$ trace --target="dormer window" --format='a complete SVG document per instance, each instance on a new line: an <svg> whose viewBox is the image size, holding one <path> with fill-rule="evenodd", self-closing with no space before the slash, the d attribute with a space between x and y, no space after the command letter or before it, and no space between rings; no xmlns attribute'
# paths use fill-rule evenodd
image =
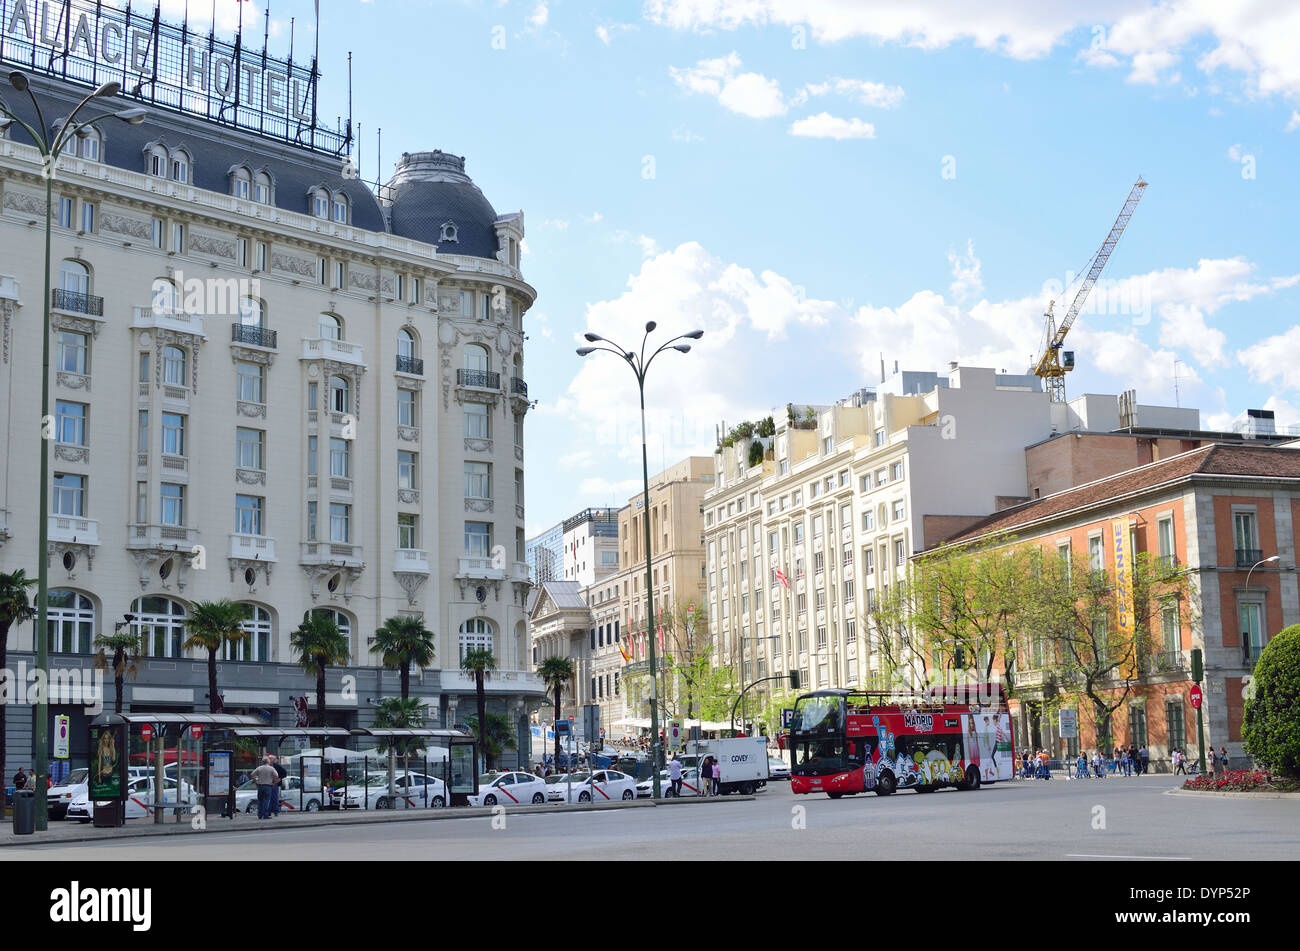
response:
<svg viewBox="0 0 1300 951"><path fill-rule="evenodd" d="M251 178L248 169L241 167L233 170L231 174L232 186L232 193L237 199L248 200L251 194Z"/></svg>
<svg viewBox="0 0 1300 951"><path fill-rule="evenodd" d="M190 180L190 162L189 157L184 151L179 151L171 157L170 172L170 176L172 180L182 184L188 184Z"/></svg>
<svg viewBox="0 0 1300 951"><path fill-rule="evenodd" d="M448 221L441 226L439 242L458 242L457 231L457 227L454 222Z"/></svg>
<svg viewBox="0 0 1300 951"><path fill-rule="evenodd" d="M154 177L167 178L169 173L169 162L166 149L158 144L149 148L147 155L147 164L148 174Z"/></svg>
<svg viewBox="0 0 1300 951"><path fill-rule="evenodd" d="M348 221L348 203L345 197L338 196L333 199L332 207L333 213L333 220L338 223L342 223L346 224Z"/></svg>
<svg viewBox="0 0 1300 951"><path fill-rule="evenodd" d="M237 199L247 200L250 198L250 183L245 177L236 177L234 184L234 194Z"/></svg>
<svg viewBox="0 0 1300 951"><path fill-rule="evenodd" d="M330 216L331 199L329 193L323 189L317 189L312 192L312 213L314 217L326 220L328 220Z"/></svg>
<svg viewBox="0 0 1300 951"><path fill-rule="evenodd" d="M259 172L254 176L253 185L253 197L256 202L262 204L271 204L271 180L269 175L264 172Z"/></svg>
<svg viewBox="0 0 1300 951"><path fill-rule="evenodd" d="M79 158L90 161L99 161L101 149L100 131L92 127L85 127L76 134L76 153Z"/></svg>

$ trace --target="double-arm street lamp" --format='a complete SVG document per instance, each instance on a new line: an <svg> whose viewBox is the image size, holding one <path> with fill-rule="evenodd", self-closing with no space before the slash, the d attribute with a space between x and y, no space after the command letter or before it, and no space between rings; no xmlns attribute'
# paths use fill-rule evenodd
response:
<svg viewBox="0 0 1300 951"><path fill-rule="evenodd" d="M1244 629L1241 633L1241 637L1243 657L1243 665L1249 665L1251 661L1251 649L1252 645L1250 639L1251 632ZM1274 555L1263 559L1255 563L1248 571L1245 587L1247 593L1249 593L1251 575L1255 569L1266 563L1273 563L1279 561L1279 555ZM1261 611L1261 616L1265 613Z"/></svg>
<svg viewBox="0 0 1300 951"><path fill-rule="evenodd" d="M649 335L657 327L656 322L650 321L645 326L645 334L639 352L629 351L595 333L585 333L585 339L590 343L607 345L578 348L577 354L584 357L599 350L610 352L625 360L636 376L640 398L642 432L644 533L645 539L647 617L647 627L651 632L649 639L649 668L651 691L651 749L653 797L660 798L660 759L656 670L656 639L654 633L655 618L652 583L650 526L644 390L646 374L655 357L669 348L684 353L690 352L691 344L680 341L701 339L703 330L695 330L668 340L646 357L646 348Z"/></svg>
<svg viewBox="0 0 1300 951"><path fill-rule="evenodd" d="M56 164L65 147L75 138L86 138L94 125L107 118L115 118L135 126L144 121L146 110L138 107L102 114L78 122L77 115L93 99L114 97L121 89L119 82L109 82L98 87L81 101L57 129L48 125L25 72L12 71L7 79L14 90L29 95L38 124L34 128L15 113L0 98L0 129L14 122L26 131L41 155L46 196L45 223L43 353L41 387L39 524L36 647L38 671L48 674L48 640L47 635L49 446L54 431L49 414L50 340L51 334L51 281L52 187ZM47 829L46 791L48 775L48 693L42 689L38 696L33 725L35 752L35 827L39 832Z"/></svg>

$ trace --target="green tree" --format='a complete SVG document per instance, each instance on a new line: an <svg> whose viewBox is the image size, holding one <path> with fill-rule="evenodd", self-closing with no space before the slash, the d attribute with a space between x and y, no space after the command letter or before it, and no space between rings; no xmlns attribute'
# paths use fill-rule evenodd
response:
<svg viewBox="0 0 1300 951"><path fill-rule="evenodd" d="M750 445L747 463L749 467L759 466L763 462L765 450L764 444L760 440L755 440Z"/></svg>
<svg viewBox="0 0 1300 951"><path fill-rule="evenodd" d="M755 431L757 436L762 437L770 437L775 436L776 429L773 417L769 415L758 423Z"/></svg>
<svg viewBox="0 0 1300 951"><path fill-rule="evenodd" d="M573 682L575 675L574 665L569 658L553 656L545 658L537 668L537 672L554 697L554 722L558 723L561 716L561 700L564 686ZM554 732L554 764L558 770L560 761L560 736L557 728Z"/></svg>
<svg viewBox="0 0 1300 951"><path fill-rule="evenodd" d="M481 721L475 716L467 718L467 723L473 732L480 736L480 742L484 744L484 750L488 763L488 769L492 769L492 764L506 751L516 749L515 729L509 718L501 714L489 712L486 715L486 729L480 730L479 725Z"/></svg>
<svg viewBox="0 0 1300 951"><path fill-rule="evenodd" d="M460 669L474 675L477 706L477 723L487 726L486 707L485 680L497 667L497 661L493 652L487 648L474 648L465 651L460 662ZM486 760L487 768L492 769L493 761L489 754L488 738L483 730L479 730L479 745Z"/></svg>
<svg viewBox="0 0 1300 951"><path fill-rule="evenodd" d="M1245 751L1274 773L1295 777L1300 776L1300 625L1292 625L1278 632L1265 646L1256 664L1247 692L1242 731Z"/></svg>
<svg viewBox="0 0 1300 951"><path fill-rule="evenodd" d="M371 652L381 654L384 666L399 670L400 682L400 695L404 699L409 697L411 667L425 668L432 665L435 655L435 635L424 626L422 618L405 615L389 617L371 639Z"/></svg>
<svg viewBox="0 0 1300 951"><path fill-rule="evenodd" d="M374 723L377 728L418 729L424 727L426 706L417 698L391 697L380 700L376 705ZM400 756L409 773L409 757L422 749L423 740L415 737L380 738L377 747L380 753L389 753L388 774L388 790L390 798L395 796L395 757Z"/></svg>
<svg viewBox="0 0 1300 951"><path fill-rule="evenodd" d="M227 643L235 643L247 640L247 635L241 626L252 614L251 606L226 599L217 601L195 602L185 623L185 629L189 636L181 646L186 650L201 648L208 652L207 666L209 694L209 712L218 712L219 700L217 670L217 655Z"/></svg>
<svg viewBox="0 0 1300 951"><path fill-rule="evenodd" d="M290 636L290 647L298 653L298 664L308 675L316 678L316 726L326 726L326 707L325 694L326 672L329 667L349 663L350 651L347 635L343 634L329 613L319 609L311 612Z"/></svg>
<svg viewBox="0 0 1300 951"><path fill-rule="evenodd" d="M7 655L7 642L11 627L16 624L22 624L36 617L37 609L29 600L27 589L37 584L37 579L27 579L23 568L7 573L0 573L0 671L4 671L8 682L6 686L11 693L21 688L8 672ZM6 711L10 698L0 698L0 776L7 779L6 764Z"/></svg>
<svg viewBox="0 0 1300 951"><path fill-rule="evenodd" d="M99 650L95 660L96 669L113 671L115 690L115 713L122 714L124 694L124 678L128 675L134 680L138 673L138 663L142 648L142 636L128 624L114 630L112 634L101 634L96 636L93 643ZM110 661L107 655L109 651L112 656Z"/></svg>

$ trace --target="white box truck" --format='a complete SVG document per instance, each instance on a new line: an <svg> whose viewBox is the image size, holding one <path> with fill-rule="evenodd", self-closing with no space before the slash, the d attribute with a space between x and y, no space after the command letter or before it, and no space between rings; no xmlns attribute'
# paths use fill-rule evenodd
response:
<svg viewBox="0 0 1300 951"><path fill-rule="evenodd" d="M686 742L685 754L678 755L684 766L691 767L699 766L707 756L713 756L720 766L721 774L720 792L725 795L733 791L747 796L765 785L769 778L767 742L765 737L744 737Z"/></svg>

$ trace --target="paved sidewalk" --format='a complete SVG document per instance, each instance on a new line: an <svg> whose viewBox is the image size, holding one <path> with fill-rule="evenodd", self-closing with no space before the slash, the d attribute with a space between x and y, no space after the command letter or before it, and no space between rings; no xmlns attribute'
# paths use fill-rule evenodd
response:
<svg viewBox="0 0 1300 951"><path fill-rule="evenodd" d="M10 820L0 825L0 848L30 848L42 845L162 836L176 836L196 833L295 830L317 827L359 825L378 823L435 821L489 817L502 808L505 814L571 813L671 806L706 806L729 802L754 801L754 796L730 795L704 799L682 798L656 800L644 799L596 804L556 804L519 806L428 808L397 810L350 810L343 812L330 810L308 813L284 813L273 819L259 820L254 816L240 812L234 819L204 817L202 828L193 827L197 816L185 816L179 824L170 815L165 823L156 824L150 819L133 819L121 828L100 829L88 824L58 820L50 821L48 830L30 835L14 835Z"/></svg>

